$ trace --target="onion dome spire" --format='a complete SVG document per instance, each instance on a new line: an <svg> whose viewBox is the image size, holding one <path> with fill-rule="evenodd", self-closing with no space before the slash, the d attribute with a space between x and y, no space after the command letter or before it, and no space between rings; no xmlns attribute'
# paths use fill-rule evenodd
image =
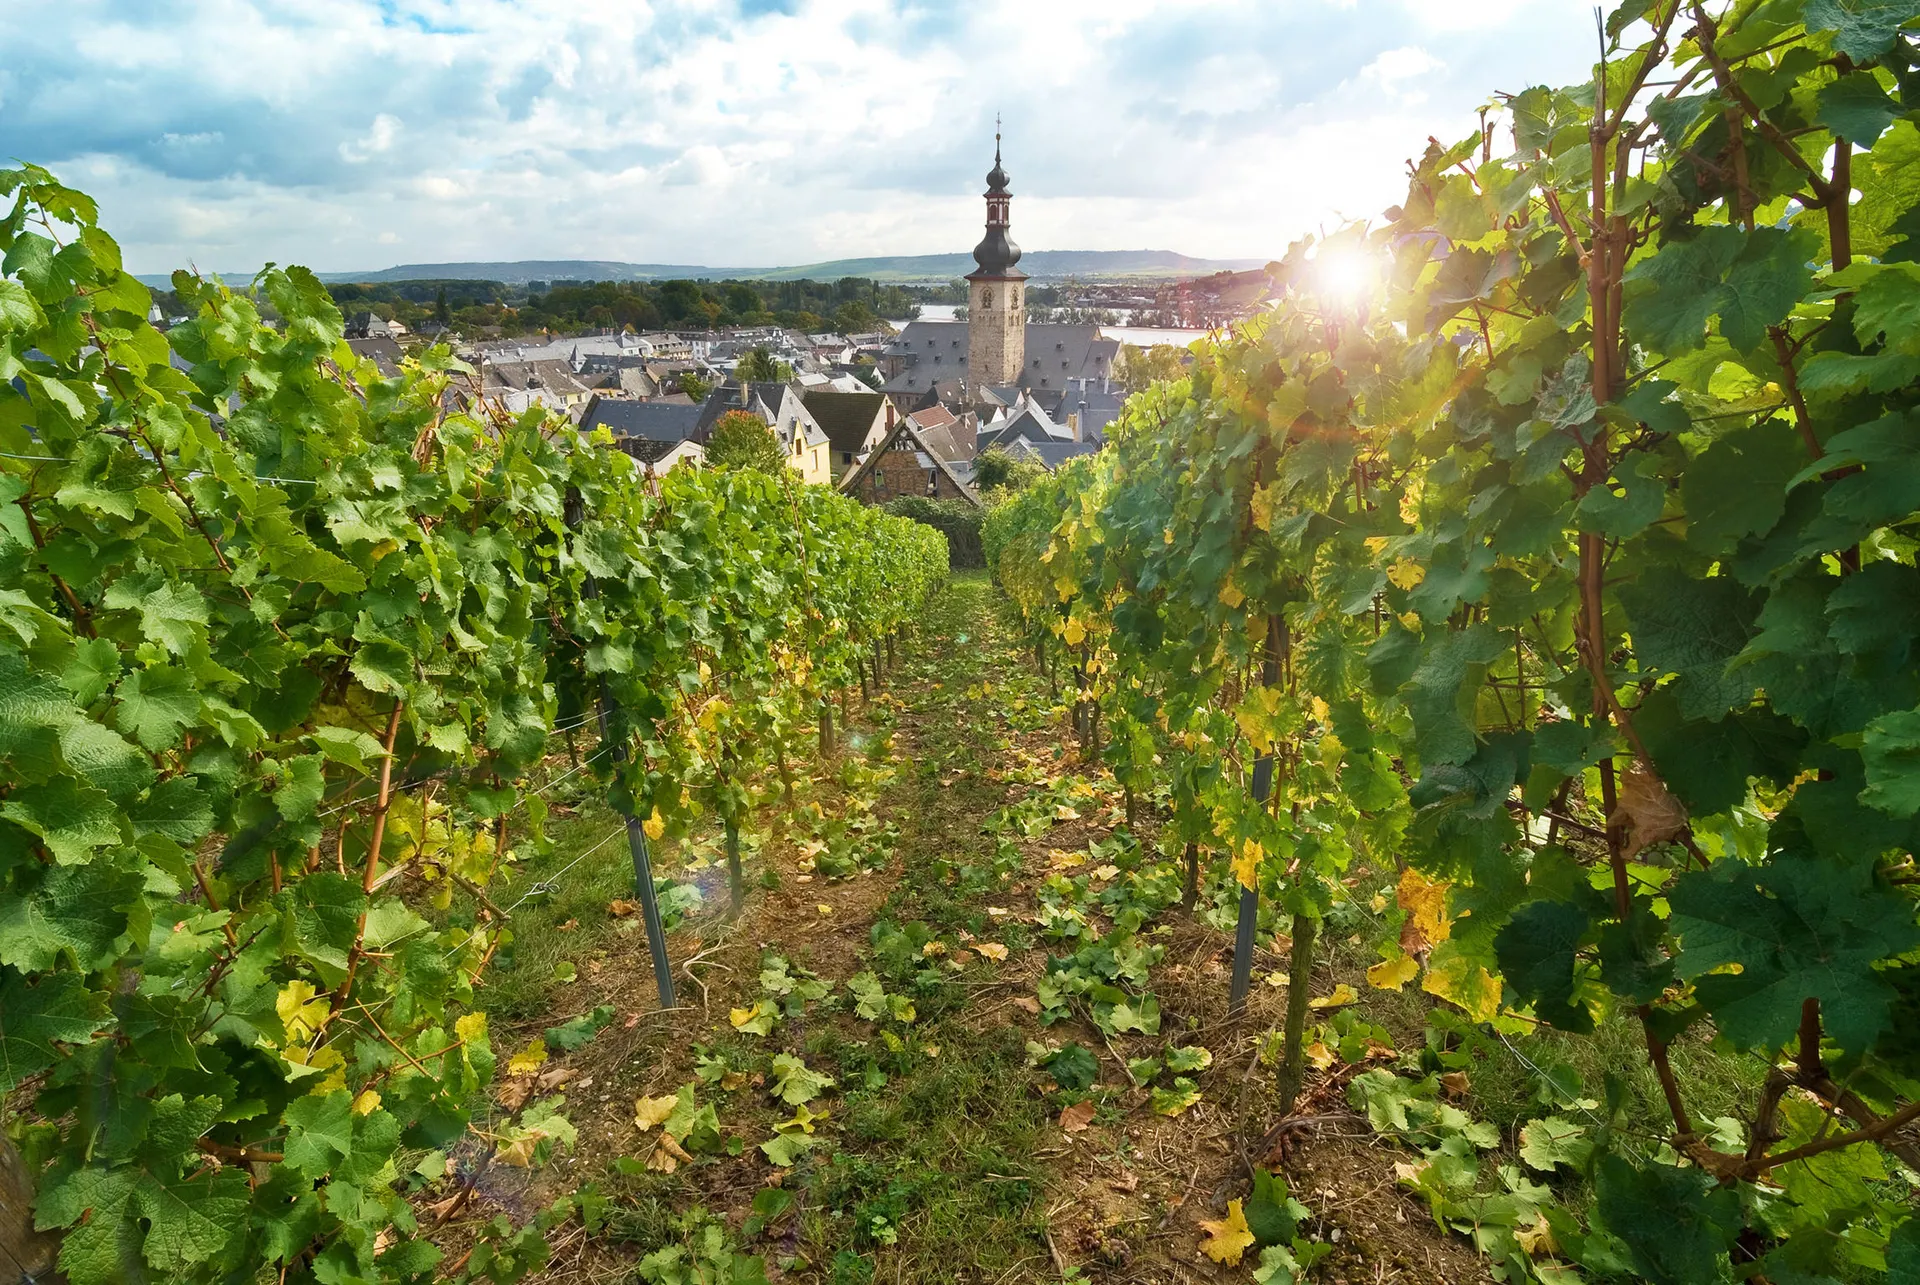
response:
<svg viewBox="0 0 1920 1285"><path fill-rule="evenodd" d="M1010 178L1002 167L999 122L996 116L996 143L994 167L987 176L985 237L972 253L979 268L969 277L1002 278L1025 278L1015 266L1021 257L1021 249L1010 239Z"/></svg>

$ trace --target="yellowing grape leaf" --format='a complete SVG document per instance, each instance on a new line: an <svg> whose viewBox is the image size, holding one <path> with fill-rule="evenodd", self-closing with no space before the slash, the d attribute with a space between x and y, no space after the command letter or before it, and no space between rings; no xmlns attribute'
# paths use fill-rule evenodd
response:
<svg viewBox="0 0 1920 1285"><path fill-rule="evenodd" d="M671 1115L678 1101L677 1095L664 1095L657 1097L640 1097L636 1099L635 1110L635 1123L641 1131L645 1132L662 1123Z"/></svg>
<svg viewBox="0 0 1920 1285"><path fill-rule="evenodd" d="M1323 1041L1315 1040L1303 1048L1303 1053L1308 1062L1317 1070L1325 1071L1333 1065L1337 1059L1336 1055Z"/></svg>
<svg viewBox="0 0 1920 1285"><path fill-rule="evenodd" d="M1004 944L992 942L977 942L974 947L975 951L986 958L999 962L1005 961L1008 957L1008 949Z"/></svg>
<svg viewBox="0 0 1920 1285"><path fill-rule="evenodd" d="M663 837L665 828L665 821L656 805L652 810L650 815L642 824L643 831L648 839L652 841L658 841Z"/></svg>
<svg viewBox="0 0 1920 1285"><path fill-rule="evenodd" d="M1475 1022L1491 1021L1499 1014L1503 983L1464 955L1450 948L1436 952L1429 961L1421 989L1462 1008Z"/></svg>
<svg viewBox="0 0 1920 1285"><path fill-rule="evenodd" d="M1262 531L1271 531L1275 507L1280 495L1280 487L1276 484L1256 486L1249 502L1253 523Z"/></svg>
<svg viewBox="0 0 1920 1285"><path fill-rule="evenodd" d="M365 1089L353 1101L351 1109L354 1115L364 1116L369 1115L381 1105L382 1100L381 1096L377 1091L370 1089Z"/></svg>
<svg viewBox="0 0 1920 1285"><path fill-rule="evenodd" d="M1402 874L1397 887L1397 902L1409 914L1401 933L1401 947L1408 955L1418 955L1449 938L1452 923L1446 914L1446 899L1450 884L1446 881L1432 881L1410 866Z"/></svg>
<svg viewBox="0 0 1920 1285"><path fill-rule="evenodd" d="M548 1051L543 1039L537 1037L509 1059L507 1066L507 1074L512 1077L533 1076L547 1059Z"/></svg>
<svg viewBox="0 0 1920 1285"><path fill-rule="evenodd" d="M1424 567L1405 559L1399 559L1388 569L1387 578L1395 586L1404 590L1411 590L1423 582L1426 572Z"/></svg>
<svg viewBox="0 0 1920 1285"><path fill-rule="evenodd" d="M1228 582L1222 586L1218 594L1219 601L1230 609L1238 609L1245 601L1245 593L1232 583Z"/></svg>
<svg viewBox="0 0 1920 1285"><path fill-rule="evenodd" d="M1262 845L1256 841L1246 840L1242 844L1232 863L1234 874L1243 887L1257 889L1258 868L1263 855Z"/></svg>
<svg viewBox="0 0 1920 1285"><path fill-rule="evenodd" d="M1065 623L1063 631L1064 641L1070 646L1079 646L1085 639L1085 626L1079 619L1069 618Z"/></svg>
<svg viewBox="0 0 1920 1285"><path fill-rule="evenodd" d="M1314 998L1309 1001L1309 1008L1321 1009L1341 1007L1353 1004L1358 1000L1358 994L1354 987L1344 981L1337 984L1332 993L1326 996Z"/></svg>
<svg viewBox="0 0 1920 1285"><path fill-rule="evenodd" d="M1255 1238L1249 1229L1240 1199L1229 1201L1226 1218L1219 1220L1199 1220L1199 1226L1207 1235L1200 1245L1201 1252L1214 1261L1226 1265L1238 1265L1245 1251L1255 1245Z"/></svg>
<svg viewBox="0 0 1920 1285"><path fill-rule="evenodd" d="M1400 991L1408 981L1413 980L1419 973L1419 963L1409 956L1402 955L1394 959L1381 962L1370 967L1366 974L1369 984L1377 988L1395 991Z"/></svg>

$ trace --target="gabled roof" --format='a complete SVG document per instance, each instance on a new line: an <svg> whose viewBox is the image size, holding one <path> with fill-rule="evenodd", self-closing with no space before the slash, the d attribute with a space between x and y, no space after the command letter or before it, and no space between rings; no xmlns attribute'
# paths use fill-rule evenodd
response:
<svg viewBox="0 0 1920 1285"><path fill-rule="evenodd" d="M877 423L884 423L885 396L877 392L851 393L812 388L804 394L803 403L824 431L836 452L856 452L864 448L869 434Z"/></svg>
<svg viewBox="0 0 1920 1285"><path fill-rule="evenodd" d="M1071 431L1053 422L1039 405L1030 403L1024 409L991 431L982 433L977 441L978 450L1005 449L1022 440L1036 444L1073 441Z"/></svg>
<svg viewBox="0 0 1920 1285"><path fill-rule="evenodd" d="M402 351L397 342L386 334L375 337L346 339L348 346L359 358L371 360L383 376L392 377L399 374Z"/></svg>
<svg viewBox="0 0 1920 1285"><path fill-rule="evenodd" d="M954 466L931 449L909 418L899 418L885 437L861 460L849 469L836 486L843 493L851 493L854 487L876 468L883 455L904 436L924 461L923 466L939 469L964 498L976 507L984 507L982 501L970 484Z"/></svg>
<svg viewBox="0 0 1920 1285"><path fill-rule="evenodd" d="M944 405L937 404L913 411L912 417L917 426L923 430L944 427L957 422L958 417Z"/></svg>
<svg viewBox="0 0 1920 1285"><path fill-rule="evenodd" d="M1050 441L1037 443L1027 439L1020 439L1006 448L1008 453L1016 458L1034 458L1050 471L1056 470L1069 459L1097 452L1099 448L1090 442L1060 441Z"/></svg>
<svg viewBox="0 0 1920 1285"><path fill-rule="evenodd" d="M694 437L700 426L701 408L689 402L639 401L595 397L590 403L581 421L583 432L605 426L618 437L629 437L672 444Z"/></svg>

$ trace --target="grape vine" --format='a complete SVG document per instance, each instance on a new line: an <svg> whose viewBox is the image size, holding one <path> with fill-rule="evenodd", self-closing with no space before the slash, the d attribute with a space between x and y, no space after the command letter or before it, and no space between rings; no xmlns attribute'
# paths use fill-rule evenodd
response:
<svg viewBox="0 0 1920 1285"><path fill-rule="evenodd" d="M945 537L826 492L750 471L643 474L629 457L536 409L515 419L473 396L470 372L437 349L386 379L341 343L341 317L312 273L269 268L247 293L176 273L187 321L162 333L87 197L31 165L0 176L0 491L0 1078L10 1138L37 1187L37 1227L60 1238L59 1266L76 1285L134 1281L510 1279L536 1256L539 1228L448 1265L425 1235L393 1161L402 1148L444 1148L483 1126L498 1162L536 1164L572 1136L552 1102L486 1127L469 1113L495 1066L474 990L513 930L499 890L545 841L540 777L551 734L605 709L602 740L587 766L656 840L713 812L737 823L756 780L863 670L946 578Z"/></svg>
<svg viewBox="0 0 1920 1285"><path fill-rule="evenodd" d="M1912 5L1866 0L1629 1L1608 17L1591 82L1500 97L1472 138L1427 149L1386 221L1296 246L1273 270L1284 301L1235 336L1204 345L1189 375L1130 401L1109 450L1060 472L989 518L989 559L1043 651L1072 666L1083 742L1131 786L1169 785L1176 835L1226 857L1237 880L1290 918L1295 1004L1304 1003L1315 930L1354 860L1398 870L1406 925L1369 976L1396 989L1410 981L1498 1031L1633 1023L1668 1116L1655 1154L1624 1144L1615 1112L1585 1168L1596 1197L1586 1220L1555 1212L1552 1253L1515 1268L1674 1282L1851 1278L1920 1261L1920 1225L1883 1180L1882 1153L1920 1173L1919 1009L1920 643L1920 190L1920 60ZM1700 1119L1668 1052L1683 1039L1762 1062L1766 1074L1736 1129ZM1281 1104L1300 1088L1302 1013L1289 1013Z"/></svg>

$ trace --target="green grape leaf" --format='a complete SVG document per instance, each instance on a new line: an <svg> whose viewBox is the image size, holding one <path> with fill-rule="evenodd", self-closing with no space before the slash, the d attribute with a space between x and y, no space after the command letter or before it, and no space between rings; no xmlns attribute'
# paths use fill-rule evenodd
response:
<svg viewBox="0 0 1920 1285"><path fill-rule="evenodd" d="M39 836L50 854L63 865L87 861L96 849L119 844L123 839L119 812L104 792L66 777L44 784L18 787L0 805L0 815Z"/></svg>
<svg viewBox="0 0 1920 1285"><path fill-rule="evenodd" d="M1817 95L1816 121L1857 148L1870 149L1901 112L1900 106L1891 99L1870 72L1854 71L1823 87Z"/></svg>
<svg viewBox="0 0 1920 1285"><path fill-rule="evenodd" d="M1863 346L1877 343L1884 339L1889 348L1911 354L1920 352L1920 275L1920 265L1909 261L1858 265L1834 276L1835 283L1858 286L1854 296L1854 333Z"/></svg>
<svg viewBox="0 0 1920 1285"><path fill-rule="evenodd" d="M775 1056L772 1061L774 1077L772 1091L775 1097L789 1105L796 1106L813 1100L835 1084L834 1078L809 1070L798 1056L783 1053Z"/></svg>
<svg viewBox="0 0 1920 1285"><path fill-rule="evenodd" d="M1834 49L1857 61L1869 61L1891 49L1901 28L1914 17L1909 0L1808 0L1804 19L1809 30L1832 32Z"/></svg>
<svg viewBox="0 0 1920 1285"><path fill-rule="evenodd" d="M1080 1044L1070 1042L1040 1059L1039 1064L1062 1090L1069 1092L1083 1092L1095 1083L1099 1074L1098 1062L1090 1052Z"/></svg>
<svg viewBox="0 0 1920 1285"><path fill-rule="evenodd" d="M781 1132L759 1145L771 1165L781 1168L791 1167L815 1146L817 1137L797 1130L792 1132Z"/></svg>
<svg viewBox="0 0 1920 1285"><path fill-rule="evenodd" d="M1583 1126L1557 1115L1531 1120L1520 1131L1519 1157L1534 1170L1550 1173L1561 1164L1576 1170L1583 1168L1594 1149Z"/></svg>
<svg viewBox="0 0 1920 1285"><path fill-rule="evenodd" d="M848 981L848 988L855 1001L855 1012L858 1017L873 1022L885 1021L889 1014L886 992L876 975L870 971L863 971L852 976Z"/></svg>
<svg viewBox="0 0 1920 1285"><path fill-rule="evenodd" d="M110 1020L98 1014L102 1007L99 998L85 987L79 975L61 972L46 975L33 984L10 968L0 968L0 1092L9 1092L23 1080L55 1065L63 1057L56 1045L85 1043Z"/></svg>
<svg viewBox="0 0 1920 1285"><path fill-rule="evenodd" d="M617 1014L613 1005L601 1005L558 1026L546 1028L544 1039L550 1048L564 1052L573 1052L592 1040L612 1019Z"/></svg>
<svg viewBox="0 0 1920 1285"><path fill-rule="evenodd" d="M1644 671L1678 675L1674 689L1683 718L1717 718L1730 709L1748 705L1753 695L1752 681L1740 671L1728 672L1728 664L1753 637L1759 597L1724 575L1697 580L1669 567L1655 566L1618 591L1628 614L1635 654Z"/></svg>
<svg viewBox="0 0 1920 1285"><path fill-rule="evenodd" d="M199 719L202 697L191 676L183 670L169 667L133 671L120 684L115 720L121 730L130 734L147 750L156 751L168 749L179 743L182 729Z"/></svg>
<svg viewBox="0 0 1920 1285"><path fill-rule="evenodd" d="M1591 1011L1574 1000L1580 946L1589 926L1588 912L1571 903L1540 900L1524 904L1495 936L1495 953L1506 981L1517 997L1531 1003L1538 1018L1560 1029L1578 1033L1592 1033L1594 1026Z"/></svg>
<svg viewBox="0 0 1920 1285"><path fill-rule="evenodd" d="M58 1261L72 1285L116 1285L141 1278L146 1274L140 1263L141 1229L136 1219L139 1208L134 1196L140 1180L135 1171L88 1166L72 1170L51 1183L41 1192L36 1207L36 1225L43 1229L67 1227Z"/></svg>
<svg viewBox="0 0 1920 1285"><path fill-rule="evenodd" d="M274 802L282 816L290 822L303 821L313 816L325 794L324 768L326 760L324 755L311 753L286 761L279 786L273 793Z"/></svg>
<svg viewBox="0 0 1920 1285"><path fill-rule="evenodd" d="M1771 419L1717 436L1709 447L1689 463L1681 481L1681 497L1686 511L1688 544L1716 557L1731 552L1739 538L1769 531L1784 513L1786 488L1805 461L1805 449L1787 422Z"/></svg>
<svg viewBox="0 0 1920 1285"><path fill-rule="evenodd" d="M1507 651L1507 643L1498 631L1479 623L1462 630L1444 630L1425 641L1406 699L1415 721L1415 745L1423 764L1460 764L1472 758L1476 747L1472 712L1485 666Z"/></svg>
<svg viewBox="0 0 1920 1285"><path fill-rule="evenodd" d="M1751 352L1766 338L1766 327L1781 322L1812 285L1813 273L1808 265L1817 251L1810 233L1766 227L1748 231L1723 223L1695 229L1689 239L1669 241L1655 255L1632 266L1625 276L1631 288L1624 321L1637 340L1677 352L1699 347L1705 342L1708 321L1718 315L1723 336L1737 349Z"/></svg>
<svg viewBox="0 0 1920 1285"><path fill-rule="evenodd" d="M1214 1061L1211 1051L1203 1046L1183 1046L1169 1050L1166 1056L1166 1067L1176 1074L1185 1074L1206 1070Z"/></svg>
<svg viewBox="0 0 1920 1285"><path fill-rule="evenodd" d="M62 756L73 771L116 801L123 802L147 788L156 774L152 764L137 748L103 725L90 721L77 721L64 729L60 738Z"/></svg>
<svg viewBox="0 0 1920 1285"><path fill-rule="evenodd" d="M195 844L212 830L215 820L211 800L193 777L179 776L161 782L130 808L129 813L136 835L158 834L184 846Z"/></svg>
<svg viewBox="0 0 1920 1285"><path fill-rule="evenodd" d="M0 756L12 762L15 774L29 779L42 778L58 769L59 733L83 717L65 691L53 681L28 669L24 657L0 651Z"/></svg>
<svg viewBox="0 0 1920 1285"><path fill-rule="evenodd" d="M1284 1177L1257 1166L1253 1172L1252 1189L1242 1208L1248 1229L1260 1246L1283 1245L1290 1243L1296 1234L1300 1223L1311 1217L1310 1211L1300 1202L1292 1197Z"/></svg>
<svg viewBox="0 0 1920 1285"><path fill-rule="evenodd" d="M367 733L358 729L334 726L320 726L312 729L307 735L328 760L348 766L359 772L368 773L386 754L379 742Z"/></svg>
<svg viewBox="0 0 1920 1285"><path fill-rule="evenodd" d="M287 1107L282 1116L288 1130L284 1151L284 1164L308 1178L317 1179L325 1176L352 1153L354 1134L351 1093L338 1090L324 1095L308 1095L297 1099Z"/></svg>
<svg viewBox="0 0 1920 1285"><path fill-rule="evenodd" d="M1718 1186L1710 1175L1696 1168L1683 1169L1653 1162L1640 1168L1611 1153L1599 1159L1595 1184L1597 1215L1607 1229L1624 1244L1636 1275L1657 1285L1695 1285L1727 1279L1727 1252L1743 1224L1739 1195L1732 1189Z"/></svg>
<svg viewBox="0 0 1920 1285"><path fill-rule="evenodd" d="M223 1168L202 1177L169 1179L149 1174L143 1177L134 1197L150 1228L143 1248L148 1262L163 1272L174 1273L217 1257L246 1222L250 1191L246 1176L235 1169Z"/></svg>
<svg viewBox="0 0 1920 1285"><path fill-rule="evenodd" d="M138 874L101 862L86 865L28 869L16 877L15 885L0 901L0 961L28 973L52 968L62 952L70 952L77 966L86 973L106 967L117 956L116 944L129 925L125 907L138 905L145 880Z"/></svg>
<svg viewBox="0 0 1920 1285"><path fill-rule="evenodd" d="M1681 876L1671 890L1672 929L1682 945L1674 960L1678 976L1694 984L1696 994L1722 1034L1739 1049L1782 1048L1796 1035L1803 999L1818 998L1827 1035L1849 1053L1865 1053L1888 1027L1894 991L1875 969L1879 961L1920 946L1920 927L1916 927L1910 903L1873 884L1870 873L1814 858L1781 855L1759 869L1733 860Z"/></svg>
<svg viewBox="0 0 1920 1285"><path fill-rule="evenodd" d="M1881 716L1866 727L1861 753L1868 784L1859 797L1861 802L1897 817L1910 817L1920 813L1920 708Z"/></svg>
<svg viewBox="0 0 1920 1285"><path fill-rule="evenodd" d="M193 586L142 577L117 580L103 597L103 605L109 609L134 611L138 614L144 636L176 655L186 654L198 642L210 617L204 596Z"/></svg>

